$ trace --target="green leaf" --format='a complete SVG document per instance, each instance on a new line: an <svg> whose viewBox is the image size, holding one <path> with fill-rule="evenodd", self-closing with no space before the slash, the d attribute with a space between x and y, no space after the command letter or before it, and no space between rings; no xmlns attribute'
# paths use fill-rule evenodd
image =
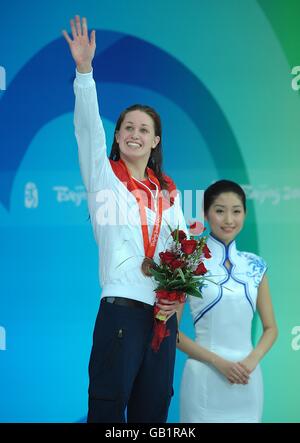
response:
<svg viewBox="0 0 300 443"><path fill-rule="evenodd" d="M181 285L182 287L182 280L180 279L176 280L174 280L168 283L168 287L173 288Z"/></svg>
<svg viewBox="0 0 300 443"><path fill-rule="evenodd" d="M166 281L166 277L165 275L158 272L153 269L150 269L151 274L154 276L157 281L159 281L159 283L163 283L166 284L167 280Z"/></svg>
<svg viewBox="0 0 300 443"><path fill-rule="evenodd" d="M134 256L130 256L132 257L129 257L124 260L118 265L117 264L116 269L118 268L128 260L132 258L134 258Z"/></svg>
<svg viewBox="0 0 300 443"><path fill-rule="evenodd" d="M182 270L181 268L177 268L177 270L179 274L184 282L186 281Z"/></svg>
<svg viewBox="0 0 300 443"><path fill-rule="evenodd" d="M166 276L166 273L162 270L159 268L151 267L150 270L150 272L156 275L157 274L161 275L162 276Z"/></svg>
<svg viewBox="0 0 300 443"><path fill-rule="evenodd" d="M198 289L192 288L190 288L189 291L187 291L185 292L191 295L199 298L203 298L203 297L201 293Z"/></svg>
<svg viewBox="0 0 300 443"><path fill-rule="evenodd" d="M164 219L166 224L167 224L169 229L170 229L170 232L173 232L173 230L171 226L169 224L166 219Z"/></svg>

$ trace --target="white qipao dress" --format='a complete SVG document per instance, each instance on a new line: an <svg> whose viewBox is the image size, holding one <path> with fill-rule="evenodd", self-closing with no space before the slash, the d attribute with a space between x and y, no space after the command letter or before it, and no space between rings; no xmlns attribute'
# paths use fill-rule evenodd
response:
<svg viewBox="0 0 300 443"><path fill-rule="evenodd" d="M263 259L252 253L241 252L237 250L235 240L226 246L210 234L207 243L213 257L205 263L211 279L219 284L208 283L203 290L203 298L190 297L189 301L195 328L195 341L200 345L226 359L234 361L240 361L248 355L253 348L251 340L251 329L253 316L255 311L258 288L267 267ZM263 399L263 386L261 370L259 364L250 375L250 379L247 385L235 384L231 385L224 376L211 365L188 357L184 368L180 396L180 421L184 423L213 422L261 422ZM224 266L227 259L231 264L230 271Z"/></svg>

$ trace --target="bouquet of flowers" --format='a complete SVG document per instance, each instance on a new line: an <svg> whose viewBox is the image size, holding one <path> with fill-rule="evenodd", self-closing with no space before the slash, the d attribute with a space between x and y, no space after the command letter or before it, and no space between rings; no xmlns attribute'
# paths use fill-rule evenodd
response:
<svg viewBox="0 0 300 443"><path fill-rule="evenodd" d="M201 290L206 279L204 275L208 272L202 260L211 258L210 251L206 243L207 237L201 235L206 230L201 222L195 222L189 227L190 239L188 239L184 231L170 228L172 239L172 243L166 251L160 253L160 264L154 264L150 271L157 283L156 292L158 302L162 299L173 301L177 300L181 303L185 302L187 294L202 298ZM162 340L170 334L166 327L166 318L160 311L159 307L155 305L154 310L155 321L153 338L152 343L152 349L158 352Z"/></svg>

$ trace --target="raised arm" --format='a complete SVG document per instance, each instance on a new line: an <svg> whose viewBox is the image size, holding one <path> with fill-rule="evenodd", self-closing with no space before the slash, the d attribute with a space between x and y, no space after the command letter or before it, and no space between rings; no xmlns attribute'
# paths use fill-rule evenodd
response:
<svg viewBox="0 0 300 443"><path fill-rule="evenodd" d="M95 54L96 44L95 34L95 30L92 31L89 40L88 32L87 21L84 16L80 21L80 16L75 16L75 21L71 18L70 23L73 40L69 37L68 33L64 29L62 32L65 38L69 45L72 56L76 64L76 68L79 73L87 73L92 71L92 62Z"/></svg>
<svg viewBox="0 0 300 443"><path fill-rule="evenodd" d="M74 20L70 19L72 39L64 29L63 34L69 46L71 53L76 65L76 77L74 82L75 104L74 121L75 131L79 152L79 160L82 177L86 188L88 192L94 192L107 187L108 177L112 172L107 156L105 134L99 112L96 88L95 82L93 78L92 63L95 53L96 46L95 35L95 31L92 31L89 39L87 21L85 17L81 19L77 15Z"/></svg>

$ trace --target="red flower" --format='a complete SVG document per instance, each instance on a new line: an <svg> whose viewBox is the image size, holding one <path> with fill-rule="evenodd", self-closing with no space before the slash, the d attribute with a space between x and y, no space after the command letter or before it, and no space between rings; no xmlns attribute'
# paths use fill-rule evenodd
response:
<svg viewBox="0 0 300 443"><path fill-rule="evenodd" d="M211 253L207 245L205 244L202 250L203 254L204 252L204 257L207 259L211 258Z"/></svg>
<svg viewBox="0 0 300 443"><path fill-rule="evenodd" d="M168 251L164 252L160 252L159 255L162 262L162 263L169 264L175 259L176 259L176 255L172 252Z"/></svg>
<svg viewBox="0 0 300 443"><path fill-rule="evenodd" d="M195 275L204 275L207 271L207 270L203 262L200 262L200 263L197 268L193 273Z"/></svg>
<svg viewBox="0 0 300 443"><path fill-rule="evenodd" d="M177 291L161 290L157 290L156 293L156 295L159 301L163 299L170 301L174 301L178 300L181 304L182 303L185 301L185 294L181 291Z"/></svg>
<svg viewBox="0 0 300 443"><path fill-rule="evenodd" d="M189 255L193 253L195 250L197 246L198 242L195 240L182 240L181 245L181 249L184 253Z"/></svg>
<svg viewBox="0 0 300 443"><path fill-rule="evenodd" d="M174 240L178 239L179 243L180 242L185 239L186 239L187 236L186 235L184 231L182 230L176 230L178 229L174 230L171 234Z"/></svg>
<svg viewBox="0 0 300 443"><path fill-rule="evenodd" d="M196 236L199 235L206 230L206 229L202 223L197 221L194 221L196 222L190 224L189 231L190 235Z"/></svg>
<svg viewBox="0 0 300 443"><path fill-rule="evenodd" d="M185 263L182 261L178 259L176 259L172 261L169 265L173 270L184 267Z"/></svg>

